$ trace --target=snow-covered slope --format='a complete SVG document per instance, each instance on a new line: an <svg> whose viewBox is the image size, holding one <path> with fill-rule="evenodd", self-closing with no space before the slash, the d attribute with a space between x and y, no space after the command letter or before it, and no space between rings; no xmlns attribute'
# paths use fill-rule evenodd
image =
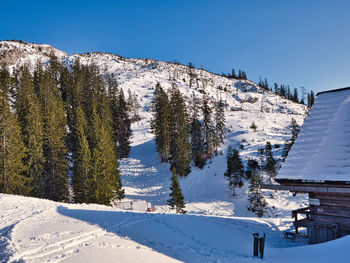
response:
<svg viewBox="0 0 350 263"><path fill-rule="evenodd" d="M103 74L111 74L126 94L129 89L137 96L141 120L132 124L133 131L131 152L129 158L121 160L122 183L126 191L126 199L118 206L128 209L133 201L133 210L128 212L96 205L73 205L61 204L43 200L5 195L0 195L0 262L6 262L10 258L14 261L23 259L27 262L169 262L178 260L188 262L251 262L251 234L256 231L268 233L268 255L273 262L280 262L281 253L278 248L294 245L284 241L281 230L291 229L290 210L304 206L305 196L292 197L289 193L266 191L266 195L269 205L265 218L259 219L247 210L247 184L233 196L224 177L226 166L226 151L229 144L236 148L241 145L240 153L245 161L250 157L257 157L257 149L270 141L273 146L274 156L280 160L284 142L291 137L291 121L293 117L301 126L306 116L307 107L282 98L259 87L254 82L228 79L204 70L192 69L191 75L196 76L190 85L190 69L182 65L147 59L127 59L116 55L101 53L94 53L69 55L50 46L29 44L3 40L0 44L0 62L7 62L11 70L27 63L33 69L38 60L42 63L47 63L51 51L69 66L79 57L80 63L97 65ZM181 178L181 186L184 193L188 215L173 215L166 203L169 192L170 174L168 165L160 162L155 149L154 141L149 122L152 115L150 109L154 88L158 81L164 89L169 89L174 82L185 97L190 98L193 93L199 98L206 94L213 103L220 99L226 103L226 114L228 132L225 144L221 147L219 155L208 161L203 170L193 167L191 173L185 178ZM156 207L156 214L144 214L146 200ZM249 128L254 121L257 127L256 131ZM274 219L268 217L279 217Z"/></svg>
<svg viewBox="0 0 350 263"><path fill-rule="evenodd" d="M45 65L48 61L51 52L69 66L78 58L82 64L93 64L99 67L101 73L112 75L126 95L128 90L137 96L141 120L133 123L132 150L129 158L121 161L122 180L126 190L127 200L144 200L150 202L162 211L169 211L166 202L168 197L170 180L168 166L160 163L155 150L153 136L150 130L151 104L154 88L158 81L164 89L168 89L175 83L185 97L190 98L193 94L197 97L208 96L213 104L220 99L226 103L226 114L228 132L226 141L220 150L220 154L209 161L203 170L192 168L192 173L181 181L189 212L205 214L224 215L239 215L243 216L252 215L247 211L246 190L246 185L233 198L223 174L226 168L225 156L228 145L235 147L243 146L239 153L245 161L250 157L256 157L258 148L265 145L268 140L274 147L274 156L280 160L284 144L291 136L291 121L293 117L301 126L307 113L307 107L285 99L271 92L264 90L251 81L230 79L199 69L190 69L183 65L147 59L129 59L116 55L104 53L92 53L69 55L48 45L39 45L10 41L0 41L0 63L6 62L11 70L26 63L33 71L38 60ZM302 201L294 198L283 198L289 194L274 195L270 192L267 196L270 206L270 215L280 215L289 213L289 209L302 206ZM254 121L257 127L256 131L249 128Z"/></svg>

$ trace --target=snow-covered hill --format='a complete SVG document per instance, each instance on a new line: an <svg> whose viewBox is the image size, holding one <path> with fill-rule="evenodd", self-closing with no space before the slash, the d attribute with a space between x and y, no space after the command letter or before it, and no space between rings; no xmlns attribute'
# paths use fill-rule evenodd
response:
<svg viewBox="0 0 350 263"><path fill-rule="evenodd" d="M170 180L168 166L160 163L155 150L153 135L150 130L151 104L154 88L158 81L166 91L175 83L185 97L190 99L193 93L196 97L208 96L213 104L220 99L226 103L226 114L228 132L226 141L220 150L221 154L209 161L203 170L193 167L190 175L181 181L189 212L204 214L245 216L251 215L247 209L246 191L247 186L243 187L233 198L223 174L226 168L226 149L230 144L237 149L239 145L245 147L239 151L244 160L257 155L257 149L262 146L268 141L274 146L274 156L280 160L284 144L291 136L291 121L293 117L301 126L307 113L307 107L293 102L263 89L253 82L246 80L229 79L203 70L190 68L179 64L147 59L129 59L116 55L104 53L90 53L69 55L48 45L29 44L16 41L0 41L0 63L6 63L11 70L25 64L33 71L37 63L47 64L51 52L69 66L78 58L82 64L94 64L99 68L102 74L108 74L114 77L126 95L129 89L138 99L141 120L132 124L132 147L130 158L121 161L122 180L126 190L127 200L145 200L152 203L159 211L169 211L166 202L168 197ZM300 207L303 203L297 198L284 198L289 194L267 194L270 209L268 215L280 216L290 212L290 208ZM256 131L249 128L254 121L257 127Z"/></svg>
<svg viewBox="0 0 350 263"><path fill-rule="evenodd" d="M69 55L48 45L39 45L8 41L0 41L0 63L6 63L11 70L27 63L33 71L37 61L47 65L51 51L69 67L78 58L82 64L96 64L103 74L112 74L126 95L129 89L137 96L141 120L132 124L132 148L129 158L121 160L122 183L126 191L126 198L119 206L125 210L94 205L73 205L61 204L43 200L5 195L0 195L0 262L6 262L10 257L14 262L22 259L28 262L160 262L170 262L178 260L188 262L233 262L251 262L251 234L256 231L268 233L267 246L271 249L275 262L281 262L281 255L277 248L294 245L283 240L282 230L291 229L290 211L304 205L305 197L301 195L294 197L287 193L265 192L269 206L265 218L259 219L247 209L247 184L233 197L224 176L226 165L226 151L229 144L236 148L241 144L240 153L245 161L250 157L257 157L257 149L270 141L276 158L281 159L283 145L291 136L291 121L293 117L301 126L307 113L307 107L287 100L271 92L266 91L250 81L229 79L200 69L190 69L183 65L147 59L128 59L117 55L101 53L93 53ZM154 88L158 81L164 89L168 89L175 83L185 97L208 95L213 104L220 99L226 102L227 138L218 155L208 162L204 169L192 168L192 172L185 178L181 178L181 186L184 193L188 215L173 215L166 203L169 194L170 174L168 165L160 162L155 149L153 135L150 130L151 104ZM156 214L144 214L146 200L156 207ZM257 125L257 131L249 128L253 122ZM124 211L130 208L132 201L133 210Z"/></svg>

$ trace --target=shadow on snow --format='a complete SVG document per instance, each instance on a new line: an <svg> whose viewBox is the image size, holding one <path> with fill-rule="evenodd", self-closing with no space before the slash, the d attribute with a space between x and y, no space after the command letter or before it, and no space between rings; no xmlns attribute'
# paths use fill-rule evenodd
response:
<svg viewBox="0 0 350 263"><path fill-rule="evenodd" d="M139 213L112 211L69 209L60 205L57 209L58 213L73 218L81 220L93 225L97 225L105 230L116 234L121 237L126 237L138 243L153 249L158 252L179 260L187 262L213 262L220 258L220 262L232 262L233 260L246 259L251 258L252 254L252 236L253 232L267 233L266 247L273 247L288 246L283 240L280 232L272 229L267 224L245 219L235 219L215 217L207 217L191 215L163 214Z"/></svg>

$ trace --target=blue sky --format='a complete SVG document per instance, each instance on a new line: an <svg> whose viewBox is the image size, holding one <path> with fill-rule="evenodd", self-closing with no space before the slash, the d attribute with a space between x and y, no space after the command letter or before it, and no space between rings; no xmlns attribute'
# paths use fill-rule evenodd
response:
<svg viewBox="0 0 350 263"><path fill-rule="evenodd" d="M288 84L293 88L302 86L318 91L350 86L350 1L314 1L284 0L228 1L190 0L172 1L168 0L146 1L127 0L123 1L36 1L1 1L0 39L18 39L29 42L50 44L70 54L93 51L101 51L114 53L127 57L146 57L169 61L177 60L184 64L193 63L198 67L202 65L207 69L216 73L229 72L232 68L245 70L249 79L256 81L266 77L270 84L274 82Z"/></svg>

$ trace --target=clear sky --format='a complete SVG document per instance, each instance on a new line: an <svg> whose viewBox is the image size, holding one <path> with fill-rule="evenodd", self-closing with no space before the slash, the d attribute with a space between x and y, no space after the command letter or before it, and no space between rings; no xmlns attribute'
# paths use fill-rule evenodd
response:
<svg viewBox="0 0 350 263"><path fill-rule="evenodd" d="M0 39L15 39L37 43L47 43L70 54L84 52L98 51L114 53L127 57L150 58L168 61L177 60L184 64L193 63L198 67L202 65L207 69L216 73L229 72L232 68L245 70L249 79L256 81L266 77L270 84L274 82L288 84L293 88L302 86L318 91L350 86L350 1L296 0L215 1L203 0L164 0L154 1L150 0L98 1L80 0L42 1L0 1Z"/></svg>

